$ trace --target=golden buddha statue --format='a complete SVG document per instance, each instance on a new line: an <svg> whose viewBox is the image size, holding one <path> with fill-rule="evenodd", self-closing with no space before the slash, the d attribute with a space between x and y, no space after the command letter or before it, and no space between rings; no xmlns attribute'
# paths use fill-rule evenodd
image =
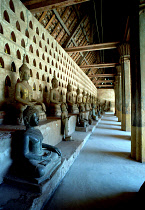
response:
<svg viewBox="0 0 145 210"><path fill-rule="evenodd" d="M50 115L53 116L60 117L61 115L61 108L60 104L61 106L60 98L60 94L58 90L58 79L57 81L56 77L54 73L54 77L51 82L52 82L52 88L50 92Z"/></svg>
<svg viewBox="0 0 145 210"><path fill-rule="evenodd" d="M68 112L71 113L75 114L79 112L77 105L78 104L75 104L73 97L72 85L71 87L70 83L68 83L67 87L66 100L68 107Z"/></svg>
<svg viewBox="0 0 145 210"><path fill-rule="evenodd" d="M32 89L28 82L28 81L30 77L30 70L26 64L25 55L24 56L23 63L21 67L19 69L20 76L20 80L17 83L15 89L15 98L16 102L17 116L17 124L22 124L23 115L23 111L28 107L26 106L35 106L39 113L39 118L41 119L45 119L46 117L46 113L45 115L46 109L45 105L41 102L34 99L33 100L32 93Z"/></svg>

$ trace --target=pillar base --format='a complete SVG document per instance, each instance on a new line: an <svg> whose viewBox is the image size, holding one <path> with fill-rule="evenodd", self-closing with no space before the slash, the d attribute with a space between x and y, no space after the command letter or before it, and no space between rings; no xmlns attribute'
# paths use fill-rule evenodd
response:
<svg viewBox="0 0 145 210"><path fill-rule="evenodd" d="M118 122L121 122L122 120L122 111L118 111Z"/></svg>
<svg viewBox="0 0 145 210"><path fill-rule="evenodd" d="M131 114L122 114L122 122L121 129L124 131L131 131Z"/></svg>
<svg viewBox="0 0 145 210"><path fill-rule="evenodd" d="M131 126L131 157L136 160L141 162L145 162L145 127L143 127Z"/></svg>

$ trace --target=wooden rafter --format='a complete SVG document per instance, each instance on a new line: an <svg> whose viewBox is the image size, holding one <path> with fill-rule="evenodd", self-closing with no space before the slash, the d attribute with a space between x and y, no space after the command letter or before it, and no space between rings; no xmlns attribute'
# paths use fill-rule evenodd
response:
<svg viewBox="0 0 145 210"><path fill-rule="evenodd" d="M118 64L116 63L105 63L101 64L97 64L85 65L80 66L81 69L90 68L105 68L114 67Z"/></svg>
<svg viewBox="0 0 145 210"><path fill-rule="evenodd" d="M46 30L51 24L55 17L55 14L53 14L53 15L45 27Z"/></svg>
<svg viewBox="0 0 145 210"><path fill-rule="evenodd" d="M89 78L98 77L114 77L116 75L114 74L95 74L93 75L88 75Z"/></svg>
<svg viewBox="0 0 145 210"><path fill-rule="evenodd" d="M111 49L117 48L117 47L119 43L120 42L112 42L110 43L106 43L96 44L84 46L74 47L69 48L65 48L64 50L69 53L77 52L90 51L100 50Z"/></svg>
<svg viewBox="0 0 145 210"><path fill-rule="evenodd" d="M54 0L56 1L52 0L21 0L23 3L27 8L29 10L33 13L35 13L45 11L51 10L55 8L62 7L70 6L75 4L82 3L90 0Z"/></svg>

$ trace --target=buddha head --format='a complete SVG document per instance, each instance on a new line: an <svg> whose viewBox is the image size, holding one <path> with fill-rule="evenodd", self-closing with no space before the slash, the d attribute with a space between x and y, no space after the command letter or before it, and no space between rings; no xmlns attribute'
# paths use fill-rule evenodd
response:
<svg viewBox="0 0 145 210"><path fill-rule="evenodd" d="M28 107L24 110L23 115L23 117L24 123L26 127L27 128L35 126L37 126L39 122L38 110L34 107L32 106L26 106Z"/></svg>
<svg viewBox="0 0 145 210"><path fill-rule="evenodd" d="M70 92L72 91L72 87L70 83L68 83L67 87L67 91Z"/></svg>
<svg viewBox="0 0 145 210"><path fill-rule="evenodd" d="M51 82L52 84L52 88L57 88L58 86L58 80L57 80L54 72L54 76Z"/></svg>
<svg viewBox="0 0 145 210"><path fill-rule="evenodd" d="M27 65L26 63L26 59L24 54L23 63L19 69L19 71L21 82L23 80L28 81L30 77L30 70Z"/></svg>

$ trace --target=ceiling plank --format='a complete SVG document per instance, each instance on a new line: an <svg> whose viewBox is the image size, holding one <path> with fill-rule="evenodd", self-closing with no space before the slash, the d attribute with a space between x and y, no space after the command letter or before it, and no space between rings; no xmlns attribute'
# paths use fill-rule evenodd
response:
<svg viewBox="0 0 145 210"><path fill-rule="evenodd" d="M82 3L90 0L54 0L56 1L52 0L21 0L22 2L27 8L29 10L33 13L42 12L54 9L59 7L63 7L70 6L75 4Z"/></svg>
<svg viewBox="0 0 145 210"><path fill-rule="evenodd" d="M96 64L84 65L80 66L81 69L92 68L105 68L114 67L118 64L116 63L105 63L101 64Z"/></svg>
<svg viewBox="0 0 145 210"><path fill-rule="evenodd" d="M111 42L109 43L93 44L94 45L81 46L77 47L65 48L63 49L68 53L78 52L89 51L94 51L99 50L112 49L117 48L117 47L119 43L120 42Z"/></svg>

